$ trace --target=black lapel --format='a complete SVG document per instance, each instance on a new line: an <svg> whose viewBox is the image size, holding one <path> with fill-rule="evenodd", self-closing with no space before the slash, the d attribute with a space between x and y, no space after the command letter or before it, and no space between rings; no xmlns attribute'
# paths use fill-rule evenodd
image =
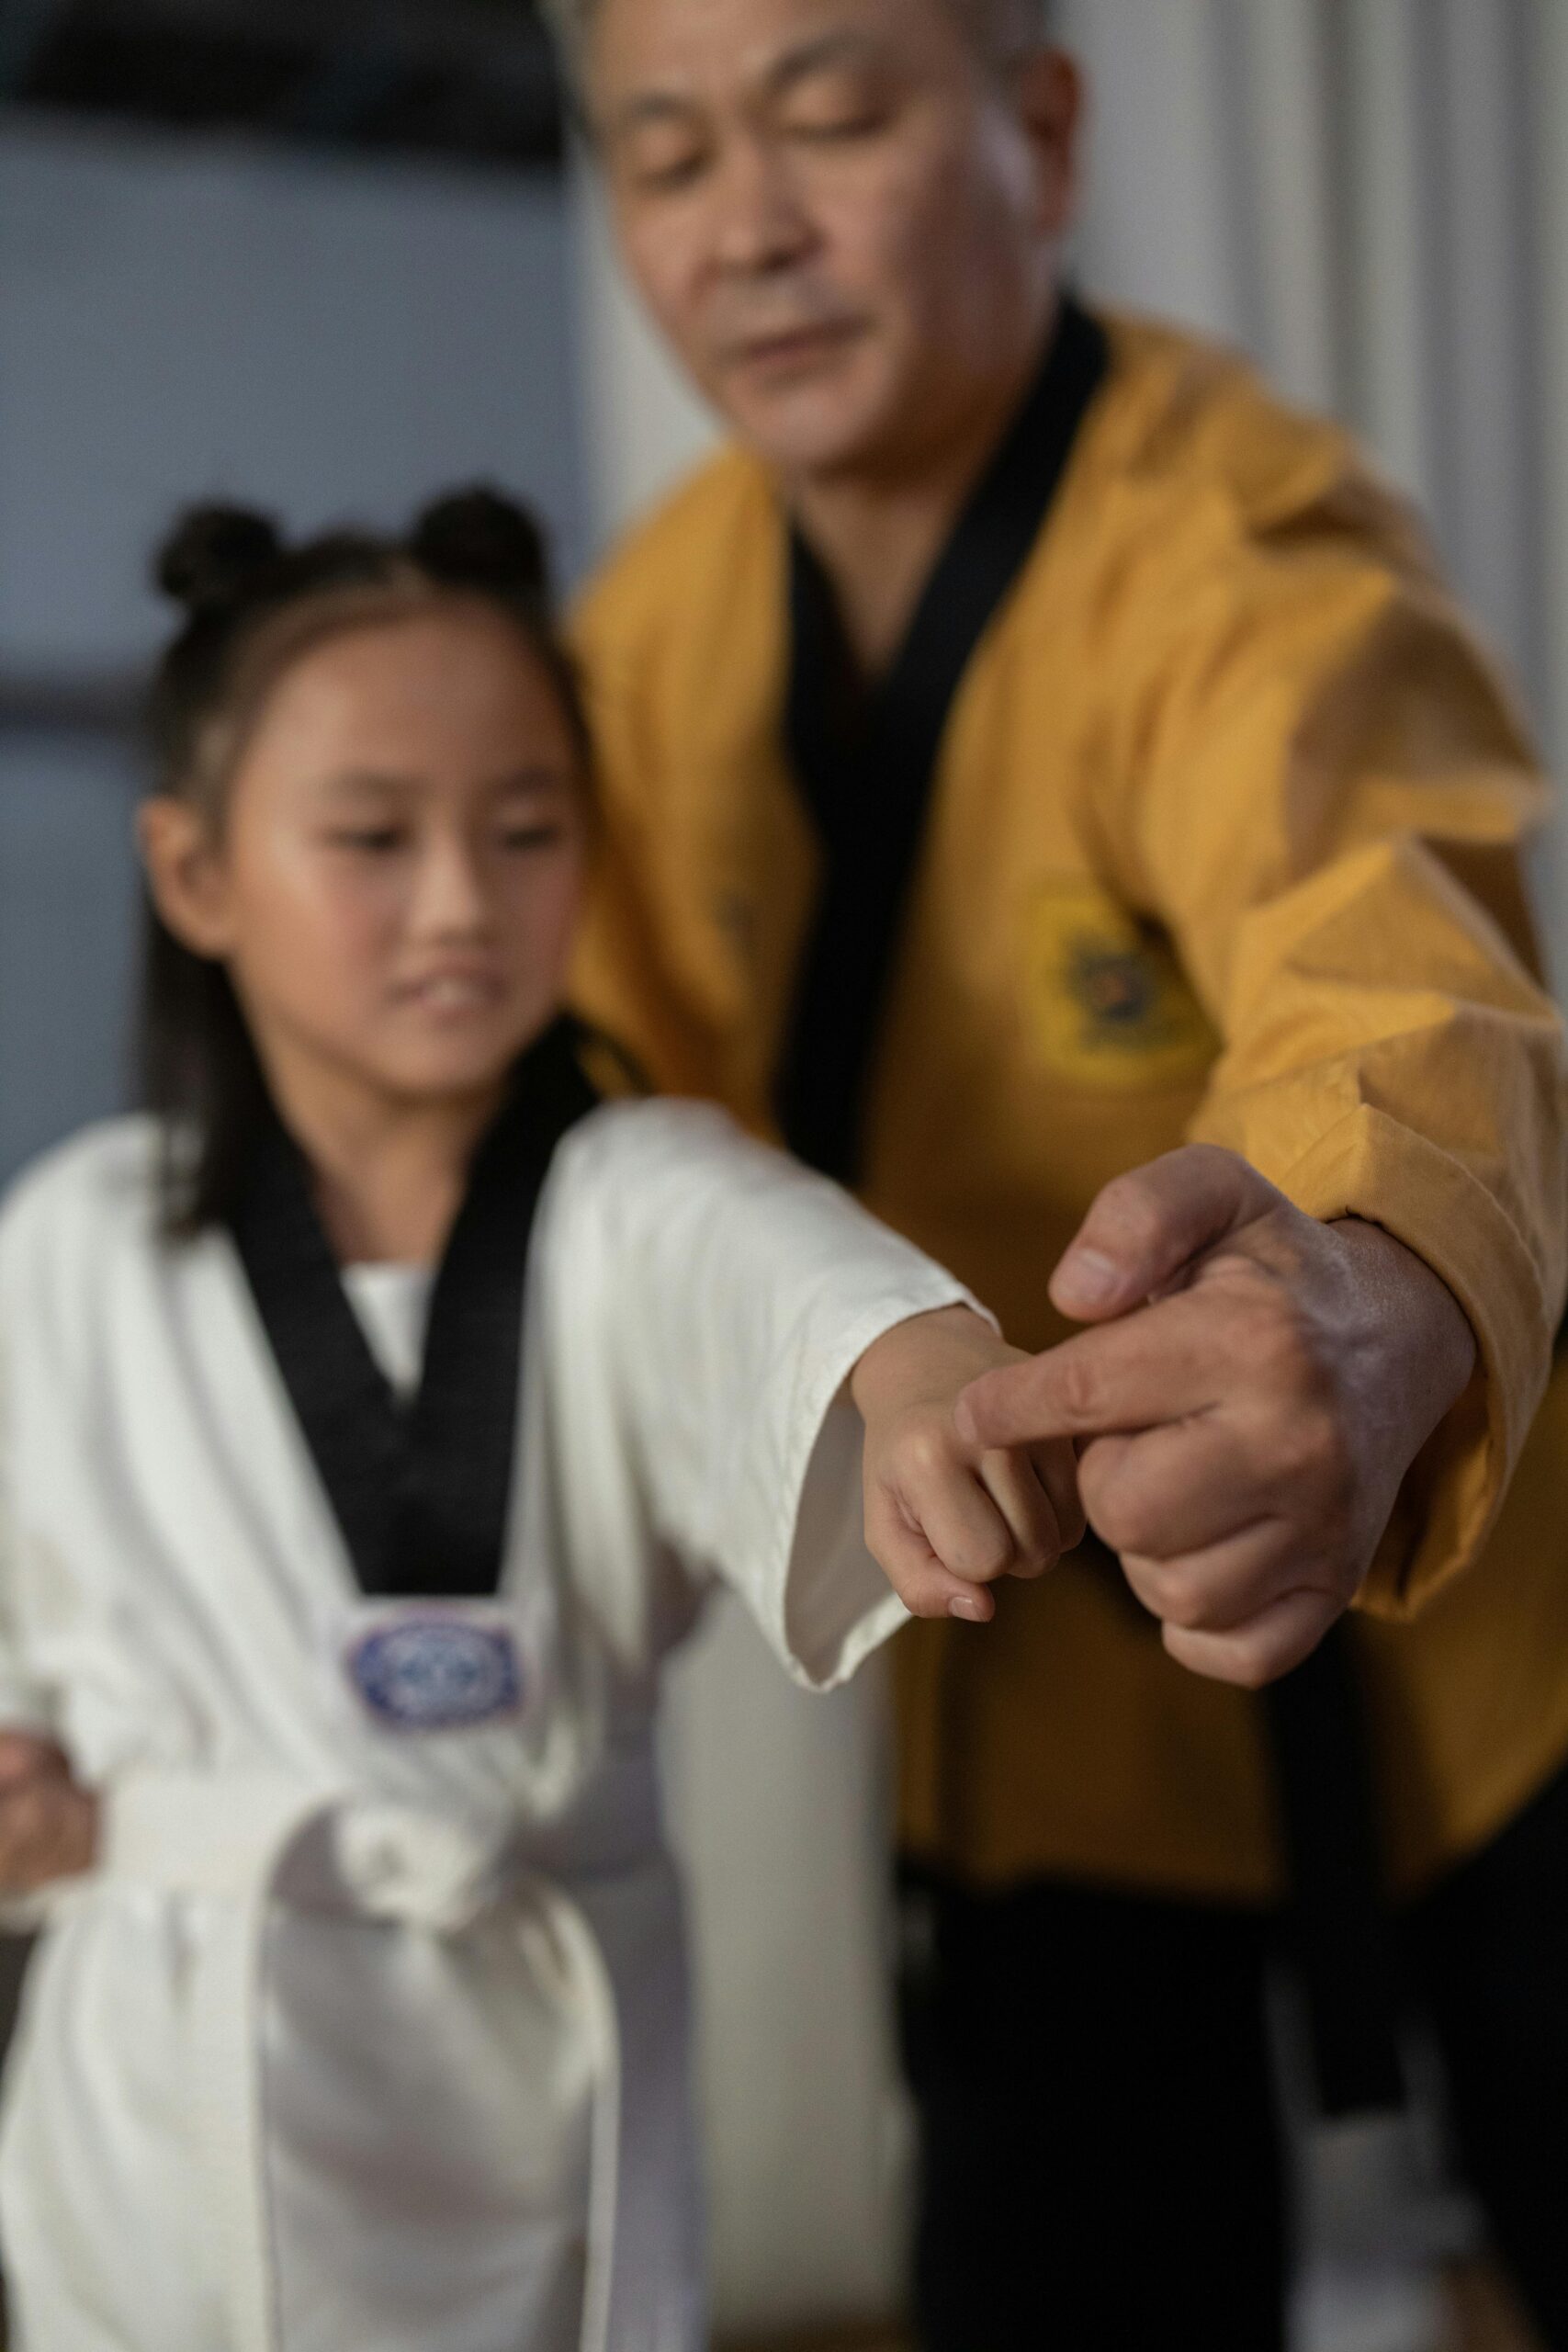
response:
<svg viewBox="0 0 1568 2352"><path fill-rule="evenodd" d="M506 1103L479 1147L433 1292L421 1386L411 1407L401 1408L371 1353L314 1206L304 1160L279 1121L272 1121L231 1223L236 1246L282 1377L342 1532L361 1589L368 1594L478 1596L496 1591L504 1551L517 1420L525 1272L537 1200L557 1143L598 1101L577 1059L575 1024L558 1022L520 1060Z"/></svg>
<svg viewBox="0 0 1568 2352"><path fill-rule="evenodd" d="M793 653L784 727L791 762L821 837L824 878L779 1059L775 1101L782 1131L799 1158L845 1182L858 1174L863 1106L903 916L920 846L938 752L948 713L979 638L1014 582L1043 528L1085 415L1108 369L1110 346L1101 325L1070 299L1065 301L1047 357L1015 422L967 503L924 590L899 653L852 734L834 723L836 680L843 674L830 593L818 562L797 535L791 537L789 605Z"/></svg>

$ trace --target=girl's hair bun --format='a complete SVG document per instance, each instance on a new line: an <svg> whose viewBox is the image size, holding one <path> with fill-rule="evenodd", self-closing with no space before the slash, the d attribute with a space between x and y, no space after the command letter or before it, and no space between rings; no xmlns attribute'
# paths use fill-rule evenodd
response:
<svg viewBox="0 0 1568 2352"><path fill-rule="evenodd" d="M256 576L278 560L284 544L273 519L256 511L218 503L204 503L190 507L180 516L158 551L153 572L160 590L195 615L217 611L239 602Z"/></svg>
<svg viewBox="0 0 1568 2352"><path fill-rule="evenodd" d="M532 516L515 502L490 487L476 486L443 496L426 507L417 519L408 546L419 567L434 578L530 601L543 601L548 594L548 562L543 537Z"/></svg>

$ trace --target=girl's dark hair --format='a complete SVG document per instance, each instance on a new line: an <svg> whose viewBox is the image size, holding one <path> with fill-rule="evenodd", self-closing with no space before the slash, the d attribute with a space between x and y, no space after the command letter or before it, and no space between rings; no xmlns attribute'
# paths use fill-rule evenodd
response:
<svg viewBox="0 0 1568 2352"><path fill-rule="evenodd" d="M424 508L404 537L344 527L289 545L269 516L234 505L197 504L178 517L153 560L155 584L186 613L153 676L147 711L155 793L192 801L220 829L230 782L250 730L284 671L313 646L343 630L411 616L448 597L487 605L517 625L551 678L588 771L588 735L578 682L554 621L545 544L538 526L525 508L491 488L476 487L444 495ZM187 1236L225 1216L234 1201L268 1103L257 1055L226 970L184 945L164 924L148 893L139 1040L142 1102L160 1120L164 1139L162 1214L168 1233Z"/></svg>

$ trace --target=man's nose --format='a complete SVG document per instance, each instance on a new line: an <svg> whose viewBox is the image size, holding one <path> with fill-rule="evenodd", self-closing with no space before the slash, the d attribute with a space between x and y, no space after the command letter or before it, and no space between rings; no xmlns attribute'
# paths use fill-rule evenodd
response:
<svg viewBox="0 0 1568 2352"><path fill-rule="evenodd" d="M734 140L714 188L717 220L716 251L721 264L729 271L752 275L787 266L800 259L812 245L814 232L809 213L800 198L786 161L769 142L756 138Z"/></svg>

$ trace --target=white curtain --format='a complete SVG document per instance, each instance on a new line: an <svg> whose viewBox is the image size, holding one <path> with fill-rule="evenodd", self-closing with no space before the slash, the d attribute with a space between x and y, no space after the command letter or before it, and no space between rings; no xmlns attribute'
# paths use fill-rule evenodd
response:
<svg viewBox="0 0 1568 2352"><path fill-rule="evenodd" d="M1064 31L1089 70L1094 102L1089 193L1078 251L1085 286L1102 296L1190 321L1253 352L1290 397L1343 414L1427 514L1454 579L1513 672L1552 759L1568 755L1568 6L1563 0L1063 0ZM1541 912L1560 969L1568 973L1568 893L1551 851L1541 863Z"/></svg>
<svg viewBox="0 0 1568 2352"><path fill-rule="evenodd" d="M1089 294L1186 321L1253 352L1287 395L1347 416L1425 509L1466 599L1508 662L1552 755L1568 752L1568 0L1063 0L1064 33L1088 66L1093 99L1089 184L1076 265ZM881 1719L874 1687L821 1708L779 1690L770 1664L739 1621L724 1617L681 1676L671 1740L672 1779L695 1891L720 2320L739 2329L873 2312L897 2300L905 2148L883 1989ZM609 535L704 445L708 424L670 375L617 284L584 175L581 213L592 446L602 530ZM1568 975L1568 865L1549 843L1538 874L1542 917L1560 970ZM1413 2344L1407 2302L1384 2332L1299 2315L1298 2345Z"/></svg>

